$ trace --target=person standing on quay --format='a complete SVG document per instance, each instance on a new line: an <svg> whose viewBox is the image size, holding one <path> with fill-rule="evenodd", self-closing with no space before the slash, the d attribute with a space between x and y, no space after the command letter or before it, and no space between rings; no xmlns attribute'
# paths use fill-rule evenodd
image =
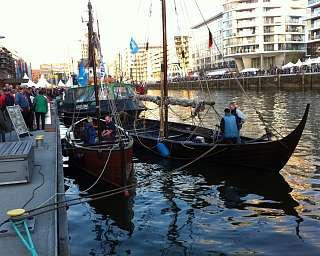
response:
<svg viewBox="0 0 320 256"><path fill-rule="evenodd" d="M5 99L6 99L2 89L0 89L0 130L1 138L2 142L5 142L5 134L7 129L6 129L5 112L6 108L6 104Z"/></svg>
<svg viewBox="0 0 320 256"><path fill-rule="evenodd" d="M25 94L25 90L21 87L19 87L18 91L15 95L15 101L16 105L19 105L22 113L23 118L26 124L30 123L29 122L30 110L30 106L27 98Z"/></svg>
<svg viewBox="0 0 320 256"><path fill-rule="evenodd" d="M33 106L34 104L34 108L36 119L37 130L40 130L40 116L41 118L41 122L42 130L46 129L45 128L45 116L48 111L48 103L47 98L43 95L43 91L41 90L40 90L38 95L35 96Z"/></svg>

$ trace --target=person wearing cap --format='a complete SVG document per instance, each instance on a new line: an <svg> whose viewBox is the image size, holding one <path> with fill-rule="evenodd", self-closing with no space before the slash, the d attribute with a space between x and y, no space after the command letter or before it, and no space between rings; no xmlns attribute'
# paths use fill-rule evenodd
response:
<svg viewBox="0 0 320 256"><path fill-rule="evenodd" d="M93 126L93 121L91 117L87 117L86 124L85 122L84 129L84 143L87 144L92 145L96 143L97 132Z"/></svg>
<svg viewBox="0 0 320 256"><path fill-rule="evenodd" d="M231 112L229 108L226 108L224 111L225 114L224 117L222 117L220 124L221 134L223 138L223 141L221 142L228 144L234 144L238 142L239 132L235 116L231 114Z"/></svg>
<svg viewBox="0 0 320 256"><path fill-rule="evenodd" d="M229 105L229 109L231 110L231 114L235 116L237 122L238 130L240 130L246 119L246 115L239 109L236 103L237 102L231 102Z"/></svg>

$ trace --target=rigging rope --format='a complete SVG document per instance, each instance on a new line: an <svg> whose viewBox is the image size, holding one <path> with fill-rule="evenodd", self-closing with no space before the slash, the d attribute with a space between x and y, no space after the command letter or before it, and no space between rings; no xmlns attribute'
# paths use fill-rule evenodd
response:
<svg viewBox="0 0 320 256"><path fill-rule="evenodd" d="M271 124L267 124L263 117L261 113L251 101L250 97L248 95L244 89L238 78L237 78L233 72L231 72L231 69L228 62L226 62L224 56L218 46L215 39L212 37L214 45L221 56L223 61L227 66L229 73L231 73L236 82L239 86L243 93L247 99L249 103L253 108L261 121L265 127L266 133L269 133L270 131L269 127L271 128L279 134L281 135ZM194 1L201 16L204 22L210 33L210 29L203 15L197 2L197 0L194 0Z"/></svg>

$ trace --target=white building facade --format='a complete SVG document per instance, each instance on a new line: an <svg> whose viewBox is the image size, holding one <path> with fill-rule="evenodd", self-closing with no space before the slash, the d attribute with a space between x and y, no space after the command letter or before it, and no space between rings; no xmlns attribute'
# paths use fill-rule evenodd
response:
<svg viewBox="0 0 320 256"><path fill-rule="evenodd" d="M313 56L311 57L316 57L320 56L320 0L308 0L308 2L309 14L307 19L308 27L308 55Z"/></svg>
<svg viewBox="0 0 320 256"><path fill-rule="evenodd" d="M223 13L221 12L205 21L192 27L191 35L192 39L191 49L192 61L192 67L193 71L198 71L203 72L230 67L230 68L234 68L234 61L232 57L223 58L222 54L224 49L223 30ZM214 41L211 48L209 48L209 37L208 26L211 32Z"/></svg>
<svg viewBox="0 0 320 256"><path fill-rule="evenodd" d="M224 56L234 58L236 62L238 70L252 67L264 69L268 69L275 66L281 66L289 61L295 62L306 54L305 20L306 14L306 8L304 0L289 0L285 1L273 0L225 0L223 5L224 9L223 18L223 36Z"/></svg>

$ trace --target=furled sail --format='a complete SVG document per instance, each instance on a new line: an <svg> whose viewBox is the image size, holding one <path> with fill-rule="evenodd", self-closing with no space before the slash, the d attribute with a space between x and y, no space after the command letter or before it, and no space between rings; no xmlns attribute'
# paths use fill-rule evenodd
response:
<svg viewBox="0 0 320 256"><path fill-rule="evenodd" d="M168 97L167 100L167 104L170 105L178 105L186 107L191 107L195 108L199 106L200 105L205 105L214 106L216 102L212 101L195 99L184 99L173 97ZM147 101L152 102L158 105L160 105L161 98L160 96L142 95L136 95L137 98L142 101Z"/></svg>

